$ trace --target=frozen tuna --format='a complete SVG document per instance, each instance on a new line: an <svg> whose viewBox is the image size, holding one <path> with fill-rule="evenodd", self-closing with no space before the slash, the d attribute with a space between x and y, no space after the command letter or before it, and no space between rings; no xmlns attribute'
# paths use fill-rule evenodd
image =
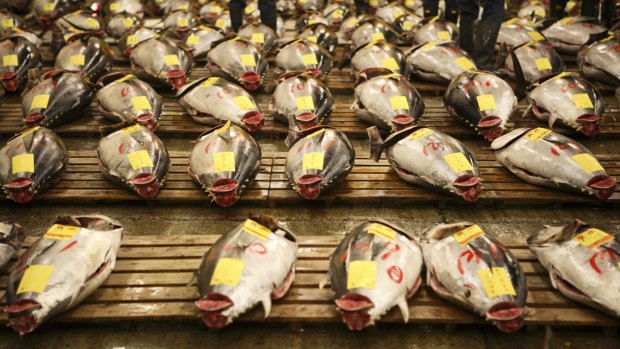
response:
<svg viewBox="0 0 620 349"><path fill-rule="evenodd" d="M352 73L356 78L356 82L359 83L363 81L379 75L394 73L401 74L405 74L405 56L401 50L396 46L383 41L372 42L357 49L352 53L351 64Z"/></svg>
<svg viewBox="0 0 620 349"><path fill-rule="evenodd" d="M109 71L113 64L113 54L111 49L105 41L98 37L86 34L79 36L75 35L70 40L59 52L56 57L55 65L55 69L70 71L80 74L89 81L96 81L96 79Z"/></svg>
<svg viewBox="0 0 620 349"><path fill-rule="evenodd" d="M310 72L316 77L323 79L327 76L333 65L333 58L329 52L318 44L307 39L297 39L282 46L276 56L276 62L275 77L276 79L284 73L306 71Z"/></svg>
<svg viewBox="0 0 620 349"><path fill-rule="evenodd" d="M433 17L435 18L428 19L422 22L416 30L413 35L414 42L418 44L425 44L431 42L454 42L457 38L457 33L454 24L439 19L439 17Z"/></svg>
<svg viewBox="0 0 620 349"><path fill-rule="evenodd" d="M580 69L584 77L593 80L602 82L612 86L620 86L620 37L614 36L610 36L604 39L583 47L577 56Z"/></svg>
<svg viewBox="0 0 620 349"><path fill-rule="evenodd" d="M338 37L335 31L328 26L322 23L316 23L305 28L302 33L300 33L299 37L316 43L320 46L324 48L332 54L333 54L335 48L338 43Z"/></svg>
<svg viewBox="0 0 620 349"><path fill-rule="evenodd" d="M522 45L515 47L513 52L506 59L505 64L508 75L514 79L517 79L513 61L516 57L521 68L524 80L527 84L531 84L540 79L546 76L560 73L565 70L565 66L561 57L549 43L541 41L531 41Z"/></svg>
<svg viewBox="0 0 620 349"><path fill-rule="evenodd" d="M126 35L132 35L137 29L141 27L142 21L139 16L127 13L120 13L111 15L106 21L106 25L105 29L107 34L114 38L120 38Z"/></svg>
<svg viewBox="0 0 620 349"><path fill-rule="evenodd" d="M2 89L6 92L15 92L25 85L27 78L27 73L29 69L41 68L42 62L41 55L37 46L25 38L17 35L10 35L0 42L0 53L3 63L0 67L0 81L2 84Z"/></svg>
<svg viewBox="0 0 620 349"><path fill-rule="evenodd" d="M0 271L20 249L25 240L26 236L24 229L18 224L12 224L4 222L0 222Z"/></svg>
<svg viewBox="0 0 620 349"><path fill-rule="evenodd" d="M367 44L373 41L386 41L393 44L396 44L398 39L399 34L389 23L377 18L364 18L357 24L357 28L354 29L351 34L351 47L354 49Z"/></svg>
<svg viewBox="0 0 620 349"><path fill-rule="evenodd" d="M206 57L211 48L211 44L223 38L224 36L222 32L217 28L209 26L200 26L196 28L193 28L181 44L191 53L195 60L197 59Z"/></svg>
<svg viewBox="0 0 620 349"><path fill-rule="evenodd" d="M260 49L266 54L267 54L272 50L278 45L278 36L276 32L271 28L263 24L256 22L252 23L249 23L243 26L239 31L238 36L243 39L251 42Z"/></svg>
<svg viewBox="0 0 620 349"><path fill-rule="evenodd" d="M214 43L215 47L210 50L207 56L208 63L208 67L213 75L225 78L238 83L244 87L247 91L254 91L259 88L268 67L268 61L258 48L249 41L237 38L235 38Z"/></svg>
<svg viewBox="0 0 620 349"><path fill-rule="evenodd" d="M469 54L451 42L430 42L416 47L415 47L407 54L406 63L406 76L441 84L448 84L462 72L472 70L476 70L477 68Z"/></svg>
<svg viewBox="0 0 620 349"><path fill-rule="evenodd" d="M129 56L134 48L140 43L147 40L156 37L157 33L151 29L141 27L129 33L124 34L121 38L118 39L118 46L120 50L124 55Z"/></svg>
<svg viewBox="0 0 620 349"><path fill-rule="evenodd" d="M597 23L596 19L588 17L566 17L558 21L546 29L542 31L546 38L555 45L556 49L560 52L574 54L578 52L581 47L589 41L592 35L596 36L601 35L606 36L607 28L603 27Z"/></svg>
<svg viewBox="0 0 620 349"><path fill-rule="evenodd" d="M181 88L185 83L193 65L193 59L191 54L180 45L169 39L162 37L154 37L135 46L130 55L130 60L133 72L139 78L146 81L163 85L177 90Z"/></svg>

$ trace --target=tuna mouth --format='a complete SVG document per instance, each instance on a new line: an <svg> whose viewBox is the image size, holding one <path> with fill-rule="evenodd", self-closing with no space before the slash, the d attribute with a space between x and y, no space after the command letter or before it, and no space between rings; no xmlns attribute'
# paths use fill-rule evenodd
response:
<svg viewBox="0 0 620 349"><path fill-rule="evenodd" d="M180 39L182 39L187 33L191 28L187 26L180 26L182 27L177 27L175 31L176 36Z"/></svg>
<svg viewBox="0 0 620 349"><path fill-rule="evenodd" d="M295 180L298 187L297 192L304 198L310 200L314 200L319 196L320 192L320 185L323 179L320 175L312 174L306 174Z"/></svg>
<svg viewBox="0 0 620 349"><path fill-rule="evenodd" d="M180 70L173 70L167 73L167 78L174 89L178 89L185 85L186 81L186 75L184 71Z"/></svg>
<svg viewBox="0 0 620 349"><path fill-rule="evenodd" d="M5 308L5 312L8 314L10 327L21 335L24 335L33 331L37 326L37 322L36 317L31 313L34 311L41 308L41 304L33 300L27 299L21 299Z"/></svg>
<svg viewBox="0 0 620 349"><path fill-rule="evenodd" d="M591 137L599 133L600 127L600 116L593 114L585 114L578 117L576 121L579 126L579 131L585 135Z"/></svg>
<svg viewBox="0 0 620 349"><path fill-rule="evenodd" d="M410 126L414 122L414 118L412 116L404 114L400 114L393 118L392 122L396 131L399 131L404 129Z"/></svg>
<svg viewBox="0 0 620 349"><path fill-rule="evenodd" d="M295 116L296 120L299 122L301 130L303 130L314 127L318 125L317 121L317 115L314 113L308 112Z"/></svg>
<svg viewBox="0 0 620 349"><path fill-rule="evenodd" d="M17 74L14 72L4 72L0 77L1 80L2 78L2 83L6 91L15 92L18 88L19 83L18 80Z"/></svg>
<svg viewBox="0 0 620 349"><path fill-rule="evenodd" d="M374 307L374 303L367 297L356 293L349 293L344 295L340 298L335 300L336 304L341 311L343 321L351 331L360 331L370 325L370 315L368 314L368 310Z"/></svg>
<svg viewBox="0 0 620 349"><path fill-rule="evenodd" d="M487 318L493 321L500 330L507 333L513 333L519 330L524 325L523 312L523 308L513 302L502 302L492 306L487 313Z"/></svg>
<svg viewBox="0 0 620 349"><path fill-rule="evenodd" d="M503 130L501 126L502 119L500 117L492 115L493 116L486 116L482 118L479 122L477 126L479 128L482 135L487 141L492 141L499 137L503 134Z"/></svg>
<svg viewBox="0 0 620 349"><path fill-rule="evenodd" d="M233 306L233 302L225 295L218 293L209 293L203 298L195 302L196 307L202 311L202 319L206 326L213 329L220 329L225 327L229 322L228 317L220 314L225 310Z"/></svg>
<svg viewBox="0 0 620 349"><path fill-rule="evenodd" d="M30 202L35 194L32 191L32 187L33 181L29 178L20 177L8 183L4 184L4 188L8 191L9 198L15 202L22 204L26 204Z"/></svg>
<svg viewBox="0 0 620 349"><path fill-rule="evenodd" d="M259 130L263 127L265 120L263 114L257 111L251 111L247 113L242 117L242 120L247 128L252 132L260 131Z"/></svg>
<svg viewBox="0 0 620 349"><path fill-rule="evenodd" d="M148 129L153 132L157 132L156 131L158 127L157 123L153 114L143 114L137 117L137 122L142 125L148 128Z"/></svg>
<svg viewBox="0 0 620 349"><path fill-rule="evenodd" d="M612 196L615 191L617 181L615 178L604 175L596 175L588 181L587 185L594 190L596 197L601 200L605 200Z"/></svg>
<svg viewBox="0 0 620 349"><path fill-rule="evenodd" d="M480 178L476 176L470 174L466 174L460 176L454 180L452 184L456 189L456 193L461 196L467 201L471 202L476 201L479 197L481 193Z"/></svg>
<svg viewBox="0 0 620 349"><path fill-rule="evenodd" d="M133 184L136 191L140 196L146 199L151 199L157 196L159 192L159 183L156 176L150 173L142 173L135 176L130 182Z"/></svg>
<svg viewBox="0 0 620 349"><path fill-rule="evenodd" d="M249 91L256 91L260 85L261 79L260 75L258 73L254 72L247 72L242 75L240 79L242 82L245 88Z"/></svg>
<svg viewBox="0 0 620 349"><path fill-rule="evenodd" d="M213 185L208 188L209 191L212 195L216 204L222 207L229 207L235 204L239 198L236 192L238 185L237 181L233 179L225 178L227 179L220 179L214 182Z"/></svg>
<svg viewBox="0 0 620 349"><path fill-rule="evenodd" d="M45 117L45 115L41 113L37 113L28 115L24 118L23 117L23 122L27 124L28 125L43 125Z"/></svg>

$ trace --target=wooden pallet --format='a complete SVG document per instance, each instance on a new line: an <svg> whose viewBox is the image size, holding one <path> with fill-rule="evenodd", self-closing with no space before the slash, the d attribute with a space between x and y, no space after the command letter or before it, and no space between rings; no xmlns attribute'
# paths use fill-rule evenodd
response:
<svg viewBox="0 0 620 349"><path fill-rule="evenodd" d="M186 322L191 321L198 326L202 326L197 318L199 314L193 303L198 297L196 287L187 285L199 265L202 256L219 236L212 235L176 236L126 236L117 259L115 270L105 284L76 308L53 319L51 323L128 323L165 321ZM329 286L321 290L317 287L327 272L329 255L343 237L339 236L320 237L300 236L295 279L287 295L273 304L270 315L265 321L260 305L242 316L234 322L266 322L286 324L295 323L342 323L333 301L334 296ZM530 252L522 238L501 238L498 240L508 247L518 259L525 271L529 290L527 305L526 325L619 327L620 321L568 300L552 288L546 271ZM488 324L474 314L441 300L428 287L424 286L409 301L410 324ZM403 323L398 309L394 307L378 323ZM7 282L7 272L0 274L0 288L4 289ZM0 315L0 325L7 324L7 316L3 311ZM28 243L33 243L35 239L28 239Z"/></svg>

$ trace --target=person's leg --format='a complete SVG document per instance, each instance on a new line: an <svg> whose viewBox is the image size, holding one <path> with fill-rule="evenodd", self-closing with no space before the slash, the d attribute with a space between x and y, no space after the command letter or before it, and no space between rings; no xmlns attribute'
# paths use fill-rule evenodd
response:
<svg viewBox="0 0 620 349"><path fill-rule="evenodd" d="M356 14L359 15L366 13L368 13L368 4L367 0L355 0L355 2Z"/></svg>
<svg viewBox="0 0 620 349"><path fill-rule="evenodd" d="M504 19L504 0L483 0L483 13L476 30L474 50L474 60L479 69L483 70L494 71L493 56L497 39L501 25Z"/></svg>
<svg viewBox="0 0 620 349"><path fill-rule="evenodd" d="M563 18L564 16L564 10L566 6L568 0L550 0L550 17L557 18Z"/></svg>
<svg viewBox="0 0 620 349"><path fill-rule="evenodd" d="M259 0L258 5L259 11L260 9L261 22L265 25L271 28L275 31L277 31L277 19L276 0Z"/></svg>
<svg viewBox="0 0 620 349"><path fill-rule="evenodd" d="M231 22L232 30L237 33L243 22L243 18L246 5L245 0L231 0L229 4Z"/></svg>
<svg viewBox="0 0 620 349"><path fill-rule="evenodd" d="M594 0L583 0L581 6L581 16L593 17L597 17L595 2ZM603 6L603 1L601 1L601 6Z"/></svg>
<svg viewBox="0 0 620 349"><path fill-rule="evenodd" d="M460 13L459 32L459 47L472 55L473 53L474 32L475 22L478 18L479 8L475 0L457 0L458 8Z"/></svg>
<svg viewBox="0 0 620 349"><path fill-rule="evenodd" d="M424 18L434 17L438 15L438 0L423 0Z"/></svg>
<svg viewBox="0 0 620 349"><path fill-rule="evenodd" d="M459 14L457 2L456 0L445 0L445 20L446 20L453 23L457 23Z"/></svg>

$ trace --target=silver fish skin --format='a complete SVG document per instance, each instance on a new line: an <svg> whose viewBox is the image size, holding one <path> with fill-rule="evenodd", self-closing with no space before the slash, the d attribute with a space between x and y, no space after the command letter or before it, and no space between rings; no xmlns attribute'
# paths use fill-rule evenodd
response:
<svg viewBox="0 0 620 349"><path fill-rule="evenodd" d="M228 123L211 130L200 136L189 157L188 171L194 180L206 191L216 204L222 207L228 207L234 205L240 197L242 192L253 182L260 168L261 150L254 138L242 128L232 124ZM225 157L230 159L230 164L221 159Z"/></svg>
<svg viewBox="0 0 620 349"><path fill-rule="evenodd" d="M117 39L121 38L125 35L133 35L137 29L141 27L142 23L141 17L137 15L126 13L117 13L119 14L114 14L107 19L105 27L106 33L110 36Z"/></svg>
<svg viewBox="0 0 620 349"><path fill-rule="evenodd" d="M263 127L265 119L259 105L252 96L246 90L235 84L219 77L212 77L198 80L187 85L178 91L177 95L179 104L189 113L193 120L199 123L213 126L225 123L229 121L237 125L245 128L251 132L259 131Z"/></svg>
<svg viewBox="0 0 620 349"><path fill-rule="evenodd" d="M5 266L21 247L25 240L26 236L25 230L18 224L13 224L6 222L0 222L0 271Z"/></svg>
<svg viewBox="0 0 620 349"><path fill-rule="evenodd" d="M605 103L600 92L586 80L573 73L562 73L540 82L528 95L529 106L524 115L532 114L538 119L549 124L550 129L556 123L560 126L573 129L589 137L596 135L600 129L600 121L605 109Z"/></svg>
<svg viewBox="0 0 620 349"><path fill-rule="evenodd" d="M402 16L406 14L408 11L406 8L398 3L391 3L386 6L378 8L375 15L379 18L383 20L393 26L395 26L397 19Z"/></svg>
<svg viewBox="0 0 620 349"><path fill-rule="evenodd" d="M474 61L468 53L460 49L452 42L432 42L415 47L407 54L406 61L406 72L405 76L409 78L413 77L427 81L447 85L457 76L463 72L469 70L477 70Z"/></svg>
<svg viewBox="0 0 620 349"><path fill-rule="evenodd" d="M200 298L194 303L201 312L203 322L210 328L220 329L230 324L234 319L252 308L260 302L264 307L265 318L269 317L272 301L282 298L287 292L294 278L297 255L297 240L294 234L270 216L256 216L249 219L222 235L204 255L196 277ZM221 280L223 274L217 270L223 267L238 269L237 279Z"/></svg>
<svg viewBox="0 0 620 349"><path fill-rule="evenodd" d="M102 23L99 19L92 16L92 12L88 11L74 11L76 12L71 12L61 17L54 21L54 25L60 29L63 34L68 34L65 40L72 35L85 32L92 33L100 33L103 29Z"/></svg>
<svg viewBox="0 0 620 349"><path fill-rule="evenodd" d="M292 140L305 129L317 126L325 121L331 114L334 108L334 101L331 93L327 87L319 80L309 73L304 73L290 77L279 83L274 92L269 108L271 113L275 119L289 125L289 135L285 141L286 146L290 146Z"/></svg>
<svg viewBox="0 0 620 349"><path fill-rule="evenodd" d="M206 57L211 48L211 44L224 38L223 33L217 28L209 26L201 26L192 29L185 39L179 42L193 55L194 59L197 59Z"/></svg>
<svg viewBox="0 0 620 349"><path fill-rule="evenodd" d="M29 334L44 322L76 306L95 291L105 282L114 268L117 254L120 247L124 229L120 223L106 216L92 215L58 217L55 223L64 226L63 230L49 232L31 246L21 257L12 270L7 283L7 306L4 311L8 314L9 326L21 335ZM35 273L35 277L43 277L49 273L49 277L42 290L26 289L20 291L20 284L28 273ZM59 233L63 235L61 239L57 237Z"/></svg>
<svg viewBox="0 0 620 349"><path fill-rule="evenodd" d="M326 5L324 0L306 0L308 1L301 2L297 2L296 4L296 8L298 12L302 14L305 13L316 11L321 11L325 6Z"/></svg>
<svg viewBox="0 0 620 349"><path fill-rule="evenodd" d="M249 91L254 91L259 88L263 80L265 74L268 68L268 64L267 60L261 51L249 41L236 38L221 42L211 49L207 55L208 64L207 65L212 75L221 77L236 82Z"/></svg>
<svg viewBox="0 0 620 349"><path fill-rule="evenodd" d="M193 63L192 55L181 46L170 39L163 37L155 37L140 43L130 52L130 60L133 73L139 78L145 81L162 85L178 90L185 84L190 73Z"/></svg>
<svg viewBox="0 0 620 349"><path fill-rule="evenodd" d="M352 16L353 12L351 8L346 3L342 2L332 2L326 6L323 10L323 15L327 22L328 26L332 28L334 31L338 31L342 27L343 21Z"/></svg>
<svg viewBox="0 0 620 349"><path fill-rule="evenodd" d="M409 313L409 307L407 302L418 290L422 282L421 274L423 263L422 251L419 246L411 236L401 228L389 222L379 219L373 219L359 225L342 240L330 257L329 276L331 280L331 287L335 294L335 302L342 315L343 321L350 330L359 331L372 325L393 307L398 306L402 315L404 322L408 323ZM374 287L361 287L355 283L355 279L350 278L350 269L359 268L360 262L367 265L371 263L374 265Z"/></svg>
<svg viewBox="0 0 620 349"><path fill-rule="evenodd" d="M520 46L514 47L514 52L520 65L526 82L530 84L546 76L563 72L565 69L565 64L560 56L550 43L541 41L535 42L531 41ZM512 55L508 55L505 62L505 66L508 74L511 78L516 79L515 70Z"/></svg>
<svg viewBox="0 0 620 349"><path fill-rule="evenodd" d="M103 137L100 141L97 151L100 171L107 178L113 182L134 192L146 199L152 199L156 197L166 178L170 165L169 153L159 138L147 128L139 125L134 125ZM136 161L132 164L130 158L139 156L143 161ZM144 152L148 153L152 166L145 159Z"/></svg>
<svg viewBox="0 0 620 349"><path fill-rule="evenodd" d="M36 48L40 50L41 47L43 43L41 39L35 34L29 31L16 28L10 28L12 29L7 29L7 34L2 38L4 39L8 39L14 37L19 37L23 38L27 40L36 46Z"/></svg>
<svg viewBox="0 0 620 349"><path fill-rule="evenodd" d="M61 178L67 167L69 156L66 147L58 135L51 130L41 127L36 127L25 131L13 137L1 151L0 156L0 184L7 197L16 202L23 204L30 202L35 194L42 192L54 186ZM13 169L13 158L17 156L28 156L25 154L32 154L34 172L30 172L25 169Z"/></svg>
<svg viewBox="0 0 620 349"><path fill-rule="evenodd" d="M0 42L0 56L5 57L16 55L16 61L8 62L0 67L0 81L2 88L5 92L17 92L27 82L27 73L29 69L39 69L42 65L42 60L40 52L36 45L23 37L14 35L10 35Z"/></svg>
<svg viewBox="0 0 620 349"><path fill-rule="evenodd" d="M511 24L504 23L500 28L497 41L497 45L501 45L503 44L510 48L516 47L532 41L533 40L540 40L539 34L544 40L544 37L541 33L530 27L516 23L509 23Z"/></svg>
<svg viewBox="0 0 620 349"><path fill-rule="evenodd" d="M351 108L354 109L357 117L367 122L376 126L383 131L389 132L401 130L412 125L417 119L421 118L426 106L421 96L412 84L407 81L404 76L397 74L391 74L375 77L360 84L355 89L355 100Z"/></svg>
<svg viewBox="0 0 620 349"><path fill-rule="evenodd" d="M55 69L64 70L79 73L84 76L87 80L92 82L108 72L112 68L113 62L113 52L107 43L99 37L86 35L80 37L74 36L69 43L62 48L57 54L55 62Z"/></svg>
<svg viewBox="0 0 620 349"><path fill-rule="evenodd" d="M42 76L42 82L39 78L34 78L34 73L32 69L29 73L29 86L32 82L33 87L24 91L22 95L22 109L23 121L27 127L32 127L38 125L46 127L52 127L66 123L84 115L84 111L90 106L91 102L95 95L94 85L88 81L81 75L64 71L50 71ZM50 97L37 97L46 95Z"/></svg>
<svg viewBox="0 0 620 349"><path fill-rule="evenodd" d="M254 22L256 23L249 23L245 25L239 30L238 37L251 42L257 47L264 52L268 53L274 49L278 44L278 34L271 28L261 23Z"/></svg>
<svg viewBox="0 0 620 349"><path fill-rule="evenodd" d="M372 42L366 45L360 47L352 53L351 62L351 66L352 72L358 82L365 79L368 79L374 76L392 73L401 74L405 74L405 55L398 47L384 41Z"/></svg>
<svg viewBox="0 0 620 349"><path fill-rule="evenodd" d="M433 128L414 126L392 134L383 140L377 128L373 127L367 129L371 146L371 158L375 161L379 161L381 155L384 151L388 162L400 178L406 182L425 187L442 193L457 195L468 201L474 201L478 199L481 193L481 182L479 166L474 156L461 142L450 136ZM458 159L461 164L457 167L452 159ZM462 164L463 158L470 166Z"/></svg>
<svg viewBox="0 0 620 349"><path fill-rule="evenodd" d="M498 138L491 144L496 160L522 180L532 184L590 195L602 200L609 198L614 193L616 186L616 178L609 176L590 151L579 143L569 138L542 128L533 129L525 128L520 128Z"/></svg>
<svg viewBox="0 0 620 349"><path fill-rule="evenodd" d="M548 271L552 285L569 299L599 310L620 319L620 271L617 264L617 260L620 255L620 240L617 235L607 233L578 219L570 224L563 226L551 226L531 235L528 239L529 248Z"/></svg>
<svg viewBox="0 0 620 349"><path fill-rule="evenodd" d="M424 231L419 242L423 252L427 273L427 283L438 296L476 313L492 323L501 331L511 333L518 331L524 325L525 305L528 291L525 274L517 260L508 249L492 237L484 232L480 227L469 222L460 222L451 224L440 224ZM481 278L486 276L505 280L505 287L501 290L488 292Z"/></svg>
<svg viewBox="0 0 620 349"><path fill-rule="evenodd" d="M509 84L502 79L491 73L483 72L463 72L452 81L445 92L443 100L448 112L456 121L473 129L488 141L492 141L503 134L510 116L518 109L518 100Z"/></svg>
<svg viewBox="0 0 620 349"><path fill-rule="evenodd" d="M321 125L304 131L303 136L289 150L285 164L285 174L295 191L305 199L314 200L323 192L330 190L345 180L354 165L355 157L355 150L345 134L333 128Z"/></svg>
<svg viewBox="0 0 620 349"><path fill-rule="evenodd" d="M370 16L366 14L361 15L354 15L347 18L343 21L337 33L340 39L345 42L351 40L352 32L357 28L359 23L365 20L370 18Z"/></svg>
<svg viewBox="0 0 620 349"><path fill-rule="evenodd" d="M438 20L431 20L427 22L422 22L413 35L414 42L418 44L425 44L429 42L455 42L457 39L457 33L454 24L446 21Z"/></svg>
<svg viewBox="0 0 620 349"><path fill-rule="evenodd" d="M585 78L598 81L614 86L620 86L620 37L614 36L599 41L583 47L579 52L577 58L580 69Z"/></svg>
<svg viewBox="0 0 620 349"><path fill-rule="evenodd" d="M522 3L517 15L518 18L526 19L532 22L537 22L546 18L548 9L545 5L537 1L527 1Z"/></svg>
<svg viewBox="0 0 620 349"><path fill-rule="evenodd" d="M400 33L400 39L404 42L408 44L412 44L414 39L413 38L415 32L420 24L424 19L411 11L407 11L406 13L398 18L397 19L394 25L395 30Z"/></svg>
<svg viewBox="0 0 620 349"><path fill-rule="evenodd" d="M144 6L140 0L124 0L120 1L113 1L109 2L105 5L103 9L106 16L125 13L138 16L141 20L144 14Z"/></svg>
<svg viewBox="0 0 620 349"><path fill-rule="evenodd" d="M129 56L135 47L140 43L149 39L153 38L158 34L153 30L148 28L140 27L129 33L125 33L122 37L118 39L118 45L119 49L124 55Z"/></svg>
<svg viewBox="0 0 620 349"><path fill-rule="evenodd" d="M274 75L275 80L283 74L290 72L309 71L316 77L323 80L329 73L333 65L333 59L331 55L327 50L316 43L306 39L297 39L282 46L275 58L276 67Z"/></svg>
<svg viewBox="0 0 620 349"><path fill-rule="evenodd" d="M165 16L163 20L164 21L163 26L167 29L167 33L171 36L176 39L181 39L185 38L192 28L197 27L200 23L200 19L191 12L186 10L180 10L169 13Z"/></svg>
<svg viewBox="0 0 620 349"><path fill-rule="evenodd" d="M353 30L351 34L351 47L354 49L367 44L373 41L386 41L396 45L399 36L395 29L388 23L375 17L365 18L361 19L356 29Z"/></svg>
<svg viewBox="0 0 620 349"><path fill-rule="evenodd" d="M222 6L222 3L216 1L212 1L208 2L204 1L207 2L199 8L198 14L200 18L203 23L208 23L209 25L213 25L215 21L220 15L224 11L228 9L227 6Z"/></svg>
<svg viewBox="0 0 620 349"><path fill-rule="evenodd" d="M591 35L599 35L607 32L607 28L597 24L596 19L588 17L566 17L556 22L542 32L548 40L554 44L558 52L572 54L576 54L581 48L585 44L589 41Z"/></svg>
<svg viewBox="0 0 620 349"><path fill-rule="evenodd" d="M10 34L15 28L22 29L24 26L23 20L17 15L13 13L8 9L4 6L11 6L7 2L11 1L3 1L3 9L0 9L0 22L4 24L0 30L0 35L4 36Z"/></svg>
<svg viewBox="0 0 620 349"><path fill-rule="evenodd" d="M338 43L338 36L336 32L331 28L329 26L322 23L316 23L308 26L299 34L299 38L304 38L311 41L315 42L333 55L335 48Z"/></svg>
<svg viewBox="0 0 620 349"><path fill-rule="evenodd" d="M163 99L150 85L131 74L121 73L109 74L101 78L97 83L100 88L96 96L97 107L104 117L117 123L119 127L129 125L136 122L150 129L151 131L156 132L163 107ZM149 103L144 103L145 99Z"/></svg>

